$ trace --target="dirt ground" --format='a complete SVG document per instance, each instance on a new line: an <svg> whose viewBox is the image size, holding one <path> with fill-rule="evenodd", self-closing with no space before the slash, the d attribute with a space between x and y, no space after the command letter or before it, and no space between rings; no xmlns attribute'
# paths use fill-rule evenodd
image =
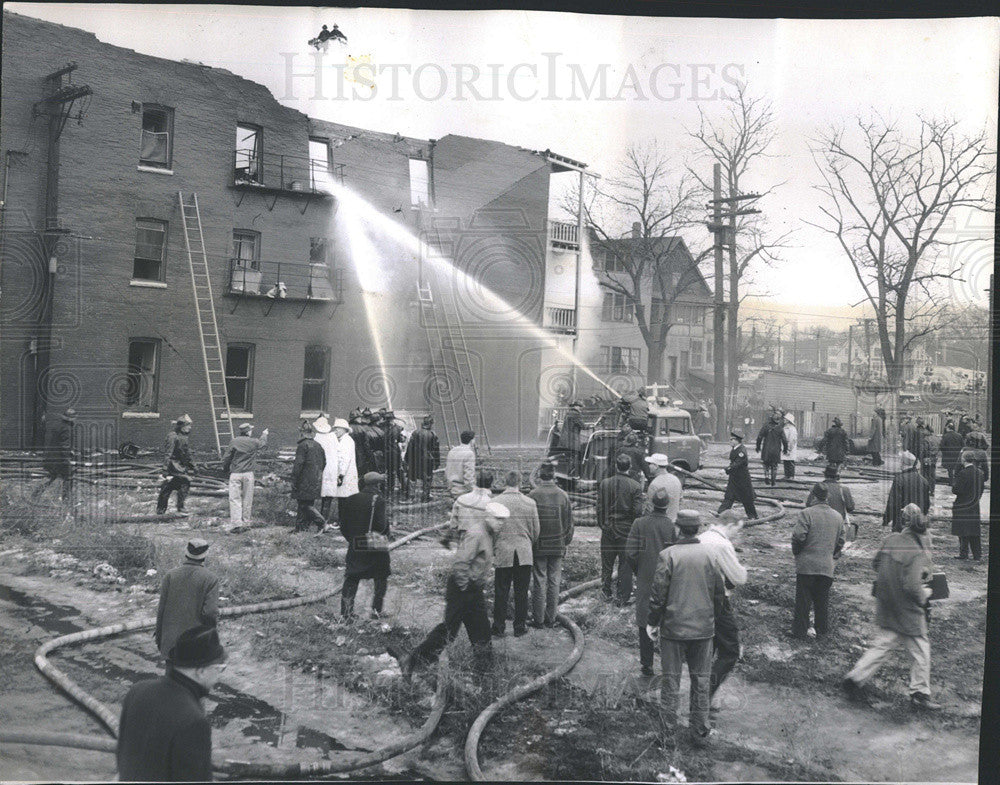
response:
<svg viewBox="0 0 1000 785"><path fill-rule="evenodd" d="M591 593L567 602L562 610L580 625L587 639L583 657L567 678L501 713L487 729L480 745L480 765L491 779L724 780L973 781L977 779L980 698L985 641L986 567L953 560L958 548L945 523L935 522L934 560L948 575L952 598L935 604L931 629L932 687L942 710L917 716L908 708L904 654L888 664L873 681L874 706L861 707L844 700L838 685L873 633L872 557L886 531L878 518L862 517L859 538L838 563L831 599L831 632L823 643L795 641L788 636L794 593L794 564L789 545L794 509L780 520L745 530L737 544L752 577L733 597L740 624L744 656L719 694L723 705L715 720L719 738L705 751L664 736L642 696L656 685L639 677L634 607L615 608ZM197 534L212 541L209 566L221 574L222 606L318 591L338 585L345 544L339 535L294 534L289 530L291 504L278 488L261 489L256 506L259 526L228 536L220 529L228 510L223 498L191 498L191 519L115 525L112 532L75 531L55 503L27 509L23 492L6 482L0 545L0 653L5 678L0 693L0 726L102 735L99 724L49 685L33 668L32 652L43 641L65 632L154 615L158 580L179 559L186 538ZM225 619L219 626L231 663L210 705L217 759L283 762L321 760L377 748L422 724L431 703L431 686L423 680L404 686L384 647L389 640L411 645L441 619L449 553L428 536L393 552L387 619L347 625L339 621L339 598L288 611ZM362 773L361 778L463 779L464 736L477 713L499 694L555 666L568 655L572 640L564 630L532 631L527 637L494 639L497 664L493 678L474 682L467 671L468 645L463 636L450 649L455 695L436 735L424 746ZM147 631L56 652L52 660L99 699L116 709L131 683L163 669ZM114 758L105 753L16 745L0 746L0 779L104 780L114 776ZM599 533L583 510L564 569L564 588L599 575ZM427 509L398 508L393 523L396 534L444 520L446 502ZM888 483L850 483L859 508L882 509ZM153 498L118 490L109 501L123 514L152 511ZM722 483L725 447L713 444L703 477ZM706 501L690 483L684 507L714 511L719 494ZM500 453L487 460L499 469L523 463L534 455ZM934 506L942 515L950 505L951 493L939 483ZM369 587L363 582L357 608L367 607ZM808 484L781 493L804 499ZM799 474L819 474L819 468L802 461ZM113 573L94 567L112 561Z"/></svg>

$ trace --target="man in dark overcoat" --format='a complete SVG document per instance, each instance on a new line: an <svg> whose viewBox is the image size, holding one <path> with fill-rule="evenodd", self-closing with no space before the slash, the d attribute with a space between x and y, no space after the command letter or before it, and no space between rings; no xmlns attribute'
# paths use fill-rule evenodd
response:
<svg viewBox="0 0 1000 785"><path fill-rule="evenodd" d="M849 440L846 432L842 426L842 420L838 417L834 417L831 427L827 429L816 450L825 454L829 464L839 465L844 462L849 452Z"/></svg>
<svg viewBox="0 0 1000 785"><path fill-rule="evenodd" d="M929 486L919 470L916 458L912 453L904 452L900 455L901 470L892 481L883 518L883 527L891 523L893 532L902 531L904 524L902 518L902 510L907 504L914 503L919 506L923 514L927 514L930 506Z"/></svg>
<svg viewBox="0 0 1000 785"><path fill-rule="evenodd" d="M432 430L434 422L432 415L428 415L423 418L420 429L412 434L406 449L406 465L410 481L414 483L421 482L421 501L428 502L431 498L431 488L434 470L438 469L441 461L439 440Z"/></svg>
<svg viewBox="0 0 1000 785"><path fill-rule="evenodd" d="M725 469L728 479L723 501L718 509L717 514L731 508L735 501L740 501L745 508L748 518L754 519L758 517L754 502L755 497L748 466L748 456L743 442L744 436L743 431L735 428L730 434L731 451L729 455L729 466Z"/></svg>
<svg viewBox="0 0 1000 785"><path fill-rule="evenodd" d="M941 438L940 447L940 455L942 464L948 473L949 485L954 481L954 473L961 467L960 458L964 442L963 437L957 432L953 420L948 420Z"/></svg>
<svg viewBox="0 0 1000 785"><path fill-rule="evenodd" d="M120 717L116 756L119 781L126 782L212 781L211 727L202 704L225 670L227 656L214 626L190 628L180 636L168 654L168 665L164 676L139 682L132 686L124 699Z"/></svg>
<svg viewBox="0 0 1000 785"><path fill-rule="evenodd" d="M602 584L605 599L614 601L624 607L632 593L633 583L632 568L625 556L626 542L634 520L642 514L644 503L643 487L630 474L633 459L626 454L619 454L616 459L617 474L602 480L598 487L596 511L598 525L602 531L600 540ZM617 596L612 594L612 577L616 560L618 562L617 585Z"/></svg>
<svg viewBox="0 0 1000 785"><path fill-rule="evenodd" d="M625 554L636 576L636 622L639 628L639 645L641 672L643 676L653 676L654 646L646 631L648 621L650 593L661 551L672 544L675 538L674 521L667 515L667 509L671 502L668 491L663 488L655 489L651 497L652 511L648 514L637 518L632 525L626 544Z"/></svg>
<svg viewBox="0 0 1000 785"><path fill-rule="evenodd" d="M875 409L871 419L870 428L870 435L868 449L871 454L873 466L881 466L883 462L881 455L883 448L885 433L885 422L886 414L884 409L880 407Z"/></svg>
<svg viewBox="0 0 1000 785"><path fill-rule="evenodd" d="M345 562L344 582L342 587L341 614L342 618L349 621L355 619L354 604L359 581L369 579L373 580L372 618L379 618L383 612L383 605L390 573L390 551L370 548L366 535L371 531L390 537L390 530L383 493L385 476L374 472L368 472L362 479L362 486L358 493L341 500L339 526L348 546Z"/></svg>
<svg viewBox="0 0 1000 785"><path fill-rule="evenodd" d="M559 446L567 452L569 463L569 474L574 475L579 472L579 461L581 445L581 433L584 427L584 423L581 415L582 405L580 401L573 401L569 406L569 410L564 418L560 434Z"/></svg>
<svg viewBox="0 0 1000 785"><path fill-rule="evenodd" d="M303 531L311 524L315 524L320 532L327 525L323 515L315 506L316 500L322 496L322 477L326 462L325 452L320 444L314 440L315 429L312 423L304 420L300 427L300 438L298 442L291 477L291 489L292 497L297 500L296 531Z"/></svg>
<svg viewBox="0 0 1000 785"><path fill-rule="evenodd" d="M165 450L165 463L163 473L165 478L161 485L157 501L157 513L162 515L166 513L170 496L175 490L177 493L177 514L186 515L184 508L185 500L191 484L189 477L196 471L190 455L189 438L192 428L192 421L189 415L184 414L175 422L173 431L167 435Z"/></svg>
<svg viewBox="0 0 1000 785"><path fill-rule="evenodd" d="M765 484L772 486L776 485L777 466L781 459L782 452L788 451L788 445L781 422L782 415L774 411L759 433L756 442L756 451L760 453L764 468Z"/></svg>
<svg viewBox="0 0 1000 785"><path fill-rule="evenodd" d="M971 548L972 559L977 562L981 560L981 525L980 500L984 491L985 479L982 472L975 464L975 457L972 452L965 452L962 457L962 466L955 473L952 489L955 494L952 510L953 515L951 533L959 538L960 549L958 559L967 559Z"/></svg>
<svg viewBox="0 0 1000 785"><path fill-rule="evenodd" d="M170 571L164 577L161 584L154 637L157 646L165 659L181 634L189 628L201 626L216 626L218 617L218 577L204 566L209 543L197 537L187 543L184 563Z"/></svg>

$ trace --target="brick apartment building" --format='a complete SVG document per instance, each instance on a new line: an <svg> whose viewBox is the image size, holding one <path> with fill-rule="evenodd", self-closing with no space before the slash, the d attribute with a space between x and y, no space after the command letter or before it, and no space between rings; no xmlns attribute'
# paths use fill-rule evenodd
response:
<svg viewBox="0 0 1000 785"><path fill-rule="evenodd" d="M340 417L356 406L392 404L397 410L435 411L442 420L477 393L492 445L533 443L537 438L546 341L539 338L547 294L549 176L578 166L556 156L458 135L426 141L316 120L278 103L266 88L218 68L148 56L101 42L91 33L5 12L3 32L3 267L0 447L30 447L42 439L43 417L74 406L83 422L118 441L157 447L173 418L186 411L196 420L195 444L212 447L210 407L179 196L197 194L232 418L269 427L277 443L292 443L300 417L323 410ZM339 184L363 198L382 216L374 222L337 196ZM421 289L432 294L440 322L434 339ZM380 363L368 321L374 322L385 364ZM445 253L455 268L428 261ZM482 283L503 299L483 295Z"/></svg>

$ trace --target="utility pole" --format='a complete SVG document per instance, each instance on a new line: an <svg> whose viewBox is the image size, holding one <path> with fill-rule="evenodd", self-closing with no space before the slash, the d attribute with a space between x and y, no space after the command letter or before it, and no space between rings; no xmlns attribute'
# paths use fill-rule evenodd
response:
<svg viewBox="0 0 1000 785"><path fill-rule="evenodd" d="M724 327L724 300L723 283L724 279L722 237L721 165L716 163L713 168L713 220L709 230L714 232L714 264L715 270L713 328L713 359L714 363L713 396L717 412L715 438L723 442L728 426L728 420L725 404L725 364L723 331Z"/></svg>

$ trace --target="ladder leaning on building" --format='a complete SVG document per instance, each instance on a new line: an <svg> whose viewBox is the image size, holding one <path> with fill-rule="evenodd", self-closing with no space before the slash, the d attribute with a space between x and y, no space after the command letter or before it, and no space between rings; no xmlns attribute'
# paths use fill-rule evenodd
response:
<svg viewBox="0 0 1000 785"><path fill-rule="evenodd" d="M179 190L178 194L194 297L196 319L212 417L212 430L218 455L222 457L222 436L228 437L230 441L234 436L226 386L225 373L219 333L203 236L197 194L192 193L188 202Z"/></svg>

